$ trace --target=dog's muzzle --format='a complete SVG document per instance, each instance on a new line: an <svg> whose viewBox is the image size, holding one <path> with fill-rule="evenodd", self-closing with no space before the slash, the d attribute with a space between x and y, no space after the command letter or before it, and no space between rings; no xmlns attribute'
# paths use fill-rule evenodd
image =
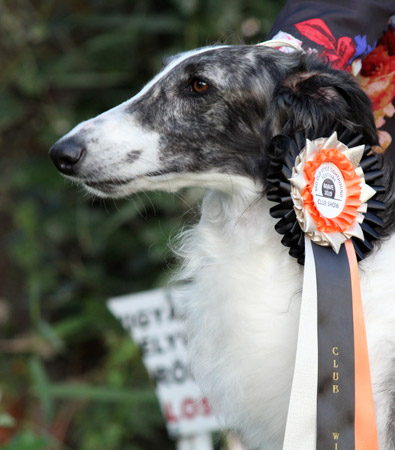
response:
<svg viewBox="0 0 395 450"><path fill-rule="evenodd" d="M80 164L86 151L86 149L82 143L77 138L73 136L68 138L59 140L58 142L53 145L49 151L50 156L57 169L62 173L66 175L71 176L76 175L78 171L78 167Z"/></svg>

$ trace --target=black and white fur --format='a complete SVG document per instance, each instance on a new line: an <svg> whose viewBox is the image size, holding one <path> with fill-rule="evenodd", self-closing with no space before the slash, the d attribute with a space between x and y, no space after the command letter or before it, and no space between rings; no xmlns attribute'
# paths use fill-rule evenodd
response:
<svg viewBox="0 0 395 450"><path fill-rule="evenodd" d="M185 260L179 278L193 280L185 307L193 373L217 411L225 415L228 425L239 431L248 449L279 450L282 446L294 364L302 283L303 269L288 253L274 229L275 221L269 215L270 202L265 198L265 180L270 155L268 144L274 135L308 129L320 137L320 130L333 129L340 123L363 134L368 144L375 145L377 138L368 100L348 73L333 70L312 56L297 52L289 54L260 46L219 46L199 49L173 57L158 75L133 98L101 115L80 124L53 146L51 155L59 170L68 177L81 183L94 195L104 197L123 197L142 190L175 191L184 187L207 187L200 223L183 234L179 251ZM388 168L384 165L384 180L389 192L384 199L388 205L384 218L383 238L373 254L360 263L361 284L366 320L380 446L380 450L395 449L395 280L392 263L395 255L395 240L392 233L395 220L392 187ZM195 90L196 82L207 85L207 89L200 93Z"/></svg>

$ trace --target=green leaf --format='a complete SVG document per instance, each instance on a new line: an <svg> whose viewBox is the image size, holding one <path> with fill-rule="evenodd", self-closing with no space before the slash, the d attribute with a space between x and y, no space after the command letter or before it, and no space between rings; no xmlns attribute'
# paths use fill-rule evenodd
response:
<svg viewBox="0 0 395 450"><path fill-rule="evenodd" d="M135 391L127 389L117 389L106 386L94 386L81 383L73 383L55 383L48 386L48 393L54 398L68 399L87 400L102 402L135 403L148 403L153 404L157 403L156 396L153 389L142 389L138 391Z"/></svg>
<svg viewBox="0 0 395 450"><path fill-rule="evenodd" d="M64 349L64 344L62 340L54 327L50 324L44 321L40 321L38 325L38 330L42 337L46 340L58 351L60 351Z"/></svg>
<svg viewBox="0 0 395 450"><path fill-rule="evenodd" d="M53 403L51 395L50 386L48 378L46 374L45 369L40 359L36 356L32 356L29 363L30 373L32 381L33 387L33 391L39 399L42 410L43 418L46 423L49 423L53 415Z"/></svg>
<svg viewBox="0 0 395 450"><path fill-rule="evenodd" d="M80 316L72 316L58 322L53 325L53 330L54 328L55 333L63 339L66 339L71 336L84 333L87 328L91 328L92 326L91 322L91 318L85 315Z"/></svg>

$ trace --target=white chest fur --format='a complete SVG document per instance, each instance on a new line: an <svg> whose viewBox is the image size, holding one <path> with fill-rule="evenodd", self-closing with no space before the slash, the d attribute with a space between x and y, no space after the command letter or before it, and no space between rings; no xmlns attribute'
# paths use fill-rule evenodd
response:
<svg viewBox="0 0 395 450"><path fill-rule="evenodd" d="M182 252L186 262L182 276L194 279L185 310L194 375L217 410L225 413L228 423L244 432L248 428L248 441L253 447L263 444L262 431L272 450L274 443L281 443L286 416L294 363L303 269L287 253L274 229L274 221L269 214L269 205L263 199L239 196L231 197L218 192L212 192L205 198L201 222L185 236Z"/></svg>

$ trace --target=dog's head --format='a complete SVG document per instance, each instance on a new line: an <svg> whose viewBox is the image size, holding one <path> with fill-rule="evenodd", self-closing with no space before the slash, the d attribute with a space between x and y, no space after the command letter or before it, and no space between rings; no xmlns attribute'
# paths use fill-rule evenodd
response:
<svg viewBox="0 0 395 450"><path fill-rule="evenodd" d="M53 146L50 153L55 165L64 175L82 183L90 192L99 196L121 197L140 190L175 190L183 186L194 185L222 188L247 179L264 186L264 180L268 157L267 148L271 138L280 133L291 134L299 130L309 130L316 135L321 136L341 125L364 134L367 144L376 144L377 137L369 101L349 74L329 68L315 57L298 52L287 54L260 46L219 46L200 49L170 58L161 72L133 98L106 112L77 126Z"/></svg>

